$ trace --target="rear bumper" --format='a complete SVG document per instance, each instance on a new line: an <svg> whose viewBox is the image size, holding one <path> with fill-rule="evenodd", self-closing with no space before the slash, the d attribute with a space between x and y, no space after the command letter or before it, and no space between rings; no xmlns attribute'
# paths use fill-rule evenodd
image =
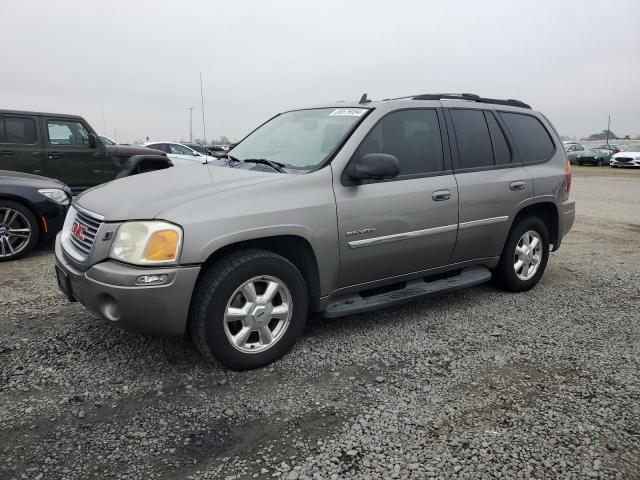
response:
<svg viewBox="0 0 640 480"><path fill-rule="evenodd" d="M558 250L564 236L569 232L573 225L575 220L575 199L570 198L564 202L557 204L558 214L558 238L557 245L554 245L553 251Z"/></svg>
<svg viewBox="0 0 640 480"><path fill-rule="evenodd" d="M200 270L200 266L161 268L152 269L136 267L113 261L108 261L94 265L84 272L77 269L65 259L58 235L55 247L56 265L67 274L73 297L89 310L106 321L127 330L147 335L181 335L185 334L191 297ZM149 286L135 286L136 277L147 274L167 274L167 280L163 285Z"/></svg>

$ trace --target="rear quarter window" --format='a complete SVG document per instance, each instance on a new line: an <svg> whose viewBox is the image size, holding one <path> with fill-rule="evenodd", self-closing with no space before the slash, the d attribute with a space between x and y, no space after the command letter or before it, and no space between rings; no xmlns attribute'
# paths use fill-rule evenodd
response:
<svg viewBox="0 0 640 480"><path fill-rule="evenodd" d="M0 142L4 143L29 145L37 143L35 122L32 118L16 117L4 116L6 117L0 117Z"/></svg>
<svg viewBox="0 0 640 480"><path fill-rule="evenodd" d="M537 163L549 160L553 155L555 151L555 146L549 133L540 120L531 115L508 112L498 112L506 125L514 141L523 163Z"/></svg>

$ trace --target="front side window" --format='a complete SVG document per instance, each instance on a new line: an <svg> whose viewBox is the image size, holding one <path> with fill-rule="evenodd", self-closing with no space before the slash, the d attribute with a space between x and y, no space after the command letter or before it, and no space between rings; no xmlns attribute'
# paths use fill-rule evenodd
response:
<svg viewBox="0 0 640 480"><path fill-rule="evenodd" d="M436 111L432 109L418 109L414 110L404 110L393 112L382 118L372 129L359 146L354 156L357 158L370 153L380 153L391 154L398 159L400 166L400 176L439 172L444 170L444 157L439 123Z"/></svg>
<svg viewBox="0 0 640 480"><path fill-rule="evenodd" d="M37 140L35 124L34 120L30 118L14 117L7 116L5 117L0 117L0 143L21 144L35 144Z"/></svg>
<svg viewBox="0 0 640 480"><path fill-rule="evenodd" d="M514 141L523 163L535 163L548 160L553 156L555 149L554 144L548 132L541 122L535 117L531 115L508 112L499 112L508 128ZM577 150L582 151L585 149L581 146L577 146Z"/></svg>
<svg viewBox="0 0 640 480"><path fill-rule="evenodd" d="M319 108L286 112L271 119L253 132L229 152L230 156L239 160L264 159L283 164L285 169L311 170L320 168L350 132L369 110L364 108Z"/></svg>
<svg viewBox="0 0 640 480"><path fill-rule="evenodd" d="M88 138L89 134L83 124L77 121L55 120L47 120L49 142L51 145L68 146L88 146L89 142Z"/></svg>
<svg viewBox="0 0 640 480"><path fill-rule="evenodd" d="M494 162L493 149L489 132L489 129L482 110L462 109L451 109L451 115L458 147L459 165L460 169L494 166Z"/></svg>

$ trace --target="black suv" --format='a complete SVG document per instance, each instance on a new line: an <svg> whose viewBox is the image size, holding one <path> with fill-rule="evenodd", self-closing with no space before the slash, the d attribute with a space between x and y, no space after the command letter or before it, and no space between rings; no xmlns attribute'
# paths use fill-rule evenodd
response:
<svg viewBox="0 0 640 480"><path fill-rule="evenodd" d="M72 115L0 110L0 170L18 171L58 179L69 185L74 194L93 186L101 184L119 177L165 168L172 165L165 153L143 147L128 147L104 145L88 122L81 117Z"/></svg>

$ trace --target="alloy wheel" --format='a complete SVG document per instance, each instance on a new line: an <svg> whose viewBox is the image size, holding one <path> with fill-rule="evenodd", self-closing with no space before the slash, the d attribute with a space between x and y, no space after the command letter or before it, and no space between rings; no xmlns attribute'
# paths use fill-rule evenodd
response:
<svg viewBox="0 0 640 480"><path fill-rule="evenodd" d="M26 217L20 211L7 207L0 207L0 258L7 258L18 254L27 247L33 233Z"/></svg>
<svg viewBox="0 0 640 480"><path fill-rule="evenodd" d="M529 230L523 234L516 245L514 256L514 263L513 267L517 277L522 281L526 281L532 278L538 270L542 257L542 253L543 244L540 236L535 230Z"/></svg>
<svg viewBox="0 0 640 480"><path fill-rule="evenodd" d="M234 348L244 353L258 353L269 349L282 339L289 326L292 317L293 307L291 294L285 283L275 277L269 276L258 276L250 279L237 288L227 303L224 320L224 329L228 340Z"/></svg>

